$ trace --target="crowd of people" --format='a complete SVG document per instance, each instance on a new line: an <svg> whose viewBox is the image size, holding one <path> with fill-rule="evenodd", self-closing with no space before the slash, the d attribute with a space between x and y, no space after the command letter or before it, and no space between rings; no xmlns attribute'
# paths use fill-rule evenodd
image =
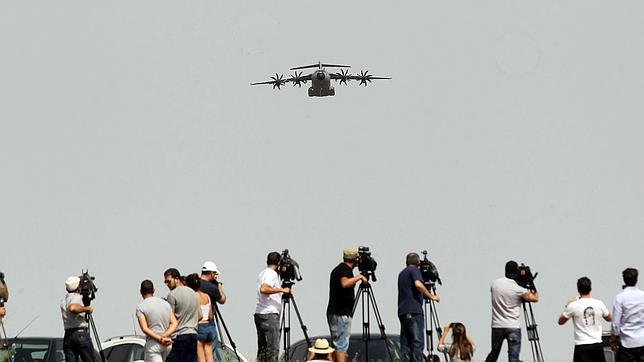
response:
<svg viewBox="0 0 644 362"><path fill-rule="evenodd" d="M218 304L225 304L226 298L222 284L217 279L220 273L215 263L208 261L203 264L200 274L193 273L183 277L175 267L164 271L164 282L169 291L165 298L156 297L153 281L145 280L140 283L141 301L135 309L140 328L146 336L145 361L158 362L190 361L213 362L217 360L218 330L215 320ZM602 340L602 320L611 322L611 346L618 362L644 361L644 292L637 287L638 269L626 268L622 274L624 283L623 290L616 296L611 313L603 302L591 296L592 282L587 276L577 279L578 297L567 302L557 321L560 326L572 319L575 346L573 356L574 362L605 362ZM353 273L359 262L358 250L354 248L343 249L341 262L331 270L329 281L329 297L326 311L330 340L318 339L310 346L307 361L347 361L357 285L369 285L370 279L362 273ZM537 303L540 296L533 287L525 288L519 281L520 268L516 262L508 261L505 266L505 275L491 283L491 349L484 361L497 362L504 342L507 342L508 362L518 362L521 349L521 307L523 303ZM440 302L440 297L432 293L420 269L421 263L419 255L413 252L406 255L406 264L398 276L398 315L400 323L400 345L401 359L405 361L425 361L425 327L424 302ZM278 272L281 256L277 251L267 254L266 266L257 276L256 303L254 318L257 334L257 361L278 361L280 336L280 317L283 299L291 293L288 283L283 283ZM81 278L73 275L64 281L67 292L60 305L65 332L63 346L66 361L94 361L95 356L89 329L89 316L95 311L83 297L80 290ZM472 361L476 348L463 323L453 322L442 327L438 334L437 350L446 354L451 362ZM9 295L7 285L1 277L0 284L0 301L7 302ZM0 308L0 322L7 312L3 304Z"/></svg>

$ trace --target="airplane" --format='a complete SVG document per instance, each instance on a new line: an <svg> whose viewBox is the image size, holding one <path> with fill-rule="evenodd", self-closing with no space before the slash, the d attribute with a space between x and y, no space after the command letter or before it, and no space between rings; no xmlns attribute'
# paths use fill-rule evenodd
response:
<svg viewBox="0 0 644 362"><path fill-rule="evenodd" d="M388 77L376 77L372 75L367 71L362 71L358 74L354 75L350 74L347 69L340 69L340 72L332 73L326 70L325 67L334 68L350 68L349 65L326 64L319 62L316 64L289 68L295 73L289 78L284 79L284 76L277 73L271 77L271 81L250 83L252 85L271 85L279 90L284 85L289 82L300 87L308 81L311 80L311 87L307 88L309 97L314 97L335 96L335 89L331 84L331 80L347 85L348 81L355 80L360 81L359 85L367 86L372 80L379 79L392 79ZM298 74L297 70L310 68L317 68L312 74L302 75L301 70Z"/></svg>

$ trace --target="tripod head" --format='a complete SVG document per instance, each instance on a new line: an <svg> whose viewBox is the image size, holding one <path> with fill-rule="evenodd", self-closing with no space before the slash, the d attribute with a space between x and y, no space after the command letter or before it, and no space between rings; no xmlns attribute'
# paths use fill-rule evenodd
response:
<svg viewBox="0 0 644 362"><path fill-rule="evenodd" d="M426 281L422 284L434 295L436 295L436 283L431 281ZM423 295L423 300L424 298L425 302L431 302L431 299Z"/></svg>

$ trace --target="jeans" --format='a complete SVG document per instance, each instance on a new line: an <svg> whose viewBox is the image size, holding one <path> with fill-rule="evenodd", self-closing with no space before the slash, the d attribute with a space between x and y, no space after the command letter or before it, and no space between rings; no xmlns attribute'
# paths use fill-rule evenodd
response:
<svg viewBox="0 0 644 362"><path fill-rule="evenodd" d="M94 350L89 332L87 328L77 329L71 329L65 330L63 345L63 349L66 361L70 362L74 362L82 360L84 362L94 362L95 360Z"/></svg>
<svg viewBox="0 0 644 362"><path fill-rule="evenodd" d="M348 350L351 332L351 327L352 317L345 315L332 315L327 315L327 319L329 326L332 342L337 352L347 353Z"/></svg>
<svg viewBox="0 0 644 362"><path fill-rule="evenodd" d="M257 333L257 341L258 345L257 360L261 362L277 362L279 353L280 330L280 318L278 313L271 313L269 314L255 314L254 317Z"/></svg>
<svg viewBox="0 0 644 362"><path fill-rule="evenodd" d="M210 321L207 323L199 323L197 326L197 337L199 341L206 343L211 342L215 342L217 339L217 330L214 321Z"/></svg>
<svg viewBox="0 0 644 362"><path fill-rule="evenodd" d="M508 362L518 362L521 348L521 328L492 328L491 341L492 348L485 360L485 362L494 362L498 359L504 339L507 339L508 343Z"/></svg>
<svg viewBox="0 0 644 362"><path fill-rule="evenodd" d="M197 334L183 334L177 336L173 338L172 348L165 362L196 362L197 358Z"/></svg>
<svg viewBox="0 0 644 362"><path fill-rule="evenodd" d="M602 343L576 345L574 349L573 362L605 362L605 358Z"/></svg>
<svg viewBox="0 0 644 362"><path fill-rule="evenodd" d="M644 346L640 347L630 348L626 348L620 345L617 352L616 359L617 362L644 362Z"/></svg>
<svg viewBox="0 0 644 362"><path fill-rule="evenodd" d="M404 314L399 316L401 327L400 338L401 350L404 362L405 361L419 362L424 361L423 348L424 350L424 322L425 322L423 314Z"/></svg>

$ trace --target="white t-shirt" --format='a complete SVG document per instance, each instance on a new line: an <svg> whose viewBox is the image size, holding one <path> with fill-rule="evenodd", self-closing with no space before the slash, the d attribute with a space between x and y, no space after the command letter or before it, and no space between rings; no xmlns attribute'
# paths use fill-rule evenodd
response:
<svg viewBox="0 0 644 362"><path fill-rule="evenodd" d="M520 328L520 308L522 300L522 296L529 291L517 284L515 280L504 277L495 280L492 284L491 289L492 317L492 328L511 328L516 329Z"/></svg>
<svg viewBox="0 0 644 362"><path fill-rule="evenodd" d="M281 309L281 293L267 294L260 293L261 284L266 284L274 288L278 288L280 286L279 281L280 283L279 277L276 271L269 267L268 267L258 274L257 283L257 301L255 313L258 314L266 314L275 313L279 314Z"/></svg>
<svg viewBox="0 0 644 362"><path fill-rule="evenodd" d="M60 305L64 327L65 329L78 328L87 328L88 324L85 318L85 313L73 313L68 310L69 306L73 304L78 304L82 306L84 305L83 302L82 297L79 293L71 292L66 294Z"/></svg>
<svg viewBox="0 0 644 362"><path fill-rule="evenodd" d="M602 301L592 298L581 298L568 304L561 315L569 319L572 318L574 329L574 337L575 345L593 344L602 342L602 327L601 320L609 314L608 309Z"/></svg>

